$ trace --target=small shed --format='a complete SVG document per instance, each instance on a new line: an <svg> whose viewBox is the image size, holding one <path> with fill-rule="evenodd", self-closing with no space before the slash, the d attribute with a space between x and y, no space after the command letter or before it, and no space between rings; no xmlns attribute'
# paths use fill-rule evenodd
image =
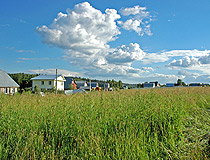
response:
<svg viewBox="0 0 210 160"><path fill-rule="evenodd" d="M0 70L0 93L11 94L13 94L17 92L17 88L20 86L5 72L6 71Z"/></svg>

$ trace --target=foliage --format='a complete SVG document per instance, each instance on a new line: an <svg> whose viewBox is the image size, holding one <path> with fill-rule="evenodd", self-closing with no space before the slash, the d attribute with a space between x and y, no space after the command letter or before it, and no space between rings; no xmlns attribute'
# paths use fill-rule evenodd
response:
<svg viewBox="0 0 210 160"><path fill-rule="evenodd" d="M122 90L111 92L95 92L87 94L76 94L69 96L61 95L47 94L44 98L37 94L33 95L27 93L19 94L12 96L0 94L0 159L206 159L210 158L209 149L210 111L210 91L208 87L191 87L187 88L176 88L156 89L134 90Z"/></svg>
<svg viewBox="0 0 210 160"><path fill-rule="evenodd" d="M20 73L17 73L13 74L9 74L10 77L18 84L19 84L20 88L20 92L23 88L24 91L26 88L32 87L32 81L30 79L36 76L39 76L36 74L30 74Z"/></svg>
<svg viewBox="0 0 210 160"><path fill-rule="evenodd" d="M180 79L177 80L177 84L178 86L182 85L182 80Z"/></svg>
<svg viewBox="0 0 210 160"><path fill-rule="evenodd" d="M42 91L41 90L38 85L35 85L34 90L35 93L38 94Z"/></svg>

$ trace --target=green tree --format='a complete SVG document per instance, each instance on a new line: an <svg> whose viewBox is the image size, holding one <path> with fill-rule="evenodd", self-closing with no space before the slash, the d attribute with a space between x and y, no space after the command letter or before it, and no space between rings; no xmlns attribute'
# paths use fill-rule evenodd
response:
<svg viewBox="0 0 210 160"><path fill-rule="evenodd" d="M38 85L35 85L34 90L36 94L38 94L42 91L41 90Z"/></svg>
<svg viewBox="0 0 210 160"><path fill-rule="evenodd" d="M182 80L180 79L177 80L177 85L180 85L178 86L182 85Z"/></svg>
<svg viewBox="0 0 210 160"><path fill-rule="evenodd" d="M119 88L122 89L123 88L122 83L122 81L120 79L118 83L119 84Z"/></svg>

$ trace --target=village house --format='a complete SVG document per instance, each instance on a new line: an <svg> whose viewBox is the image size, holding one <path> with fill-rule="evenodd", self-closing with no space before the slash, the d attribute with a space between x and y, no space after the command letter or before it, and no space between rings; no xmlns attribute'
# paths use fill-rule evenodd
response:
<svg viewBox="0 0 210 160"><path fill-rule="evenodd" d="M13 94L17 92L17 88L20 86L5 72L6 71L0 70L0 93L11 94Z"/></svg>
<svg viewBox="0 0 210 160"><path fill-rule="evenodd" d="M149 82L151 83L144 83L144 88L155 88L155 83L153 82Z"/></svg>
<svg viewBox="0 0 210 160"><path fill-rule="evenodd" d="M86 81L75 81L77 88L78 89L83 89L88 86L88 85Z"/></svg>
<svg viewBox="0 0 210 160"><path fill-rule="evenodd" d="M65 77L67 76L64 77L66 81L64 83L64 90L76 90L77 88L77 86L75 82L74 81L73 77Z"/></svg>
<svg viewBox="0 0 210 160"><path fill-rule="evenodd" d="M98 82L91 82L91 89L96 89L98 86L99 88L99 86ZM86 83L89 85L87 86L90 86L90 82Z"/></svg>
<svg viewBox="0 0 210 160"><path fill-rule="evenodd" d="M34 91L36 85L42 90L46 89L47 90L55 89L56 87L56 75L40 75L31 79L32 81L32 90ZM57 89L60 90L64 90L64 82L66 81L64 77L60 75L58 75L57 78Z"/></svg>
<svg viewBox="0 0 210 160"><path fill-rule="evenodd" d="M105 89L103 90L108 89L110 88L110 84L108 83L99 83L99 87L103 88Z"/></svg>

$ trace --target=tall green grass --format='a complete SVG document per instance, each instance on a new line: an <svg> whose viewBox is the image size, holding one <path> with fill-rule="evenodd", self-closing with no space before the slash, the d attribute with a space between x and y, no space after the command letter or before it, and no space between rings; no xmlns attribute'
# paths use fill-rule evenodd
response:
<svg viewBox="0 0 210 160"><path fill-rule="evenodd" d="M11 96L0 94L0 159L209 159L210 113L210 88L173 88L171 89L124 90L113 92L101 92L85 94L77 94L69 96L61 95L56 96L52 94L42 97L25 93L21 95Z"/></svg>

